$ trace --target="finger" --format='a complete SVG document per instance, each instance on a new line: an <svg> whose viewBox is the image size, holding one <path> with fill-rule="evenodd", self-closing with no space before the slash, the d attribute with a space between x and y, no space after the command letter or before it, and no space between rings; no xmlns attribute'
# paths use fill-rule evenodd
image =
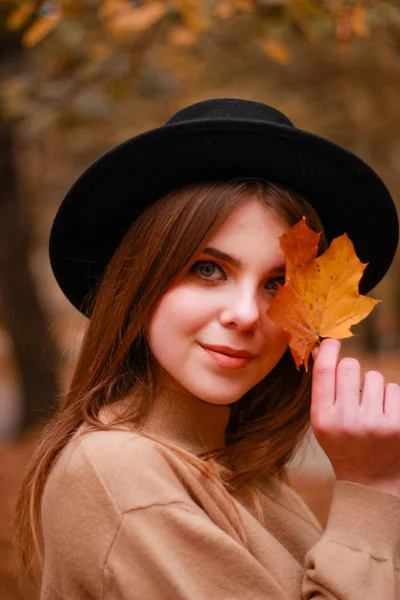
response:
<svg viewBox="0 0 400 600"><path fill-rule="evenodd" d="M382 374L377 371L367 371L364 376L360 409L364 415L364 422L372 426L376 423L377 419L383 415L384 391L384 379Z"/></svg>
<svg viewBox="0 0 400 600"><path fill-rule="evenodd" d="M335 403L337 406L341 406L348 412L354 409L358 410L360 402L360 387L361 369L358 360L350 357L346 357L339 362L336 373L336 399Z"/></svg>
<svg viewBox="0 0 400 600"><path fill-rule="evenodd" d="M327 338L321 342L318 354L314 362L312 376L311 407L311 412L322 410L326 407L334 404L335 400L336 376L336 368L341 346L341 342L338 340Z"/></svg>
<svg viewBox="0 0 400 600"><path fill-rule="evenodd" d="M388 416L393 423L398 425L400 429L400 386L395 383L386 383L384 391L384 401L383 406L384 414Z"/></svg>

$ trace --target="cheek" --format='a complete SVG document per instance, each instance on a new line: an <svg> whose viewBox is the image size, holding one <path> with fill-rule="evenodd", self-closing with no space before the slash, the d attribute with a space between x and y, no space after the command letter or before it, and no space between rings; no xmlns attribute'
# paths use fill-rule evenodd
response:
<svg viewBox="0 0 400 600"><path fill-rule="evenodd" d="M153 351L158 348L167 344L171 350L172 342L177 340L186 334L188 335L196 333L202 326L206 318L205 313L206 304L202 300L199 294L180 288L175 288L166 293L162 298L151 315L147 329L148 335L149 343Z"/></svg>

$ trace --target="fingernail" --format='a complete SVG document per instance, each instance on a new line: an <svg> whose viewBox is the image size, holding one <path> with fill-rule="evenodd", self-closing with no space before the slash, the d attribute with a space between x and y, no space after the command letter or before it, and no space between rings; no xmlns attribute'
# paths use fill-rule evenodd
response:
<svg viewBox="0 0 400 600"><path fill-rule="evenodd" d="M319 350L319 346L315 346L312 350L311 352L314 360L315 360L318 354Z"/></svg>

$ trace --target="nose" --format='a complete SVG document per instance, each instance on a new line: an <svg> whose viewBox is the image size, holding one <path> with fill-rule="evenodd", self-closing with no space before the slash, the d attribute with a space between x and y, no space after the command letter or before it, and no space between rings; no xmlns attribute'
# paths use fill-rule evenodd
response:
<svg viewBox="0 0 400 600"><path fill-rule="evenodd" d="M246 289L236 290L234 297L231 296L227 299L226 306L221 313L220 318L221 324L227 327L235 327L241 330L254 330L258 325L260 318L260 309L256 294L254 290Z"/></svg>

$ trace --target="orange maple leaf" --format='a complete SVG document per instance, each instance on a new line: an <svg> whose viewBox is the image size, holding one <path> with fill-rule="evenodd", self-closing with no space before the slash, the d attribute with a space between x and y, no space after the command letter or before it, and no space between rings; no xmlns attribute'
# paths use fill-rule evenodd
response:
<svg viewBox="0 0 400 600"><path fill-rule="evenodd" d="M320 234L308 229L304 217L280 237L280 245L286 256L286 269L285 284L280 286L267 312L271 319L282 327L288 335L290 349L298 368L303 364L307 372L310 352L319 342L321 338L329 338L341 339L353 336L350 327L365 318L380 301L358 294L358 283L368 263L362 263L357 256L352 243L346 233L334 239L328 249L316 259Z"/></svg>

